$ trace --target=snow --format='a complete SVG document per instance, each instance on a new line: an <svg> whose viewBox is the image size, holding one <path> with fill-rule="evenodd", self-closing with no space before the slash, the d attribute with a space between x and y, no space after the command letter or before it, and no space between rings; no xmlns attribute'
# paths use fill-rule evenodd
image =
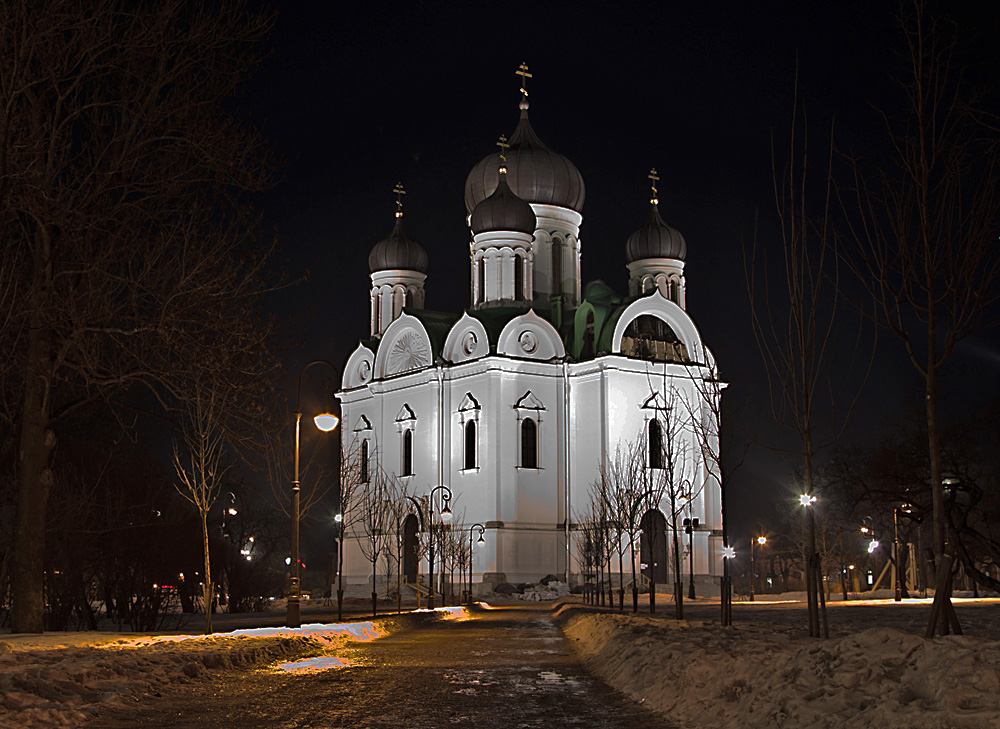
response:
<svg viewBox="0 0 1000 729"><path fill-rule="evenodd" d="M965 625L970 635L925 639L917 633L879 624L891 620L875 608L856 631L841 625L831 627L831 640L808 639L803 610L787 611L796 621L787 625L738 621L735 627L722 629L717 621L677 621L670 618L674 606L665 601L659 615L596 613L565 604L558 612L564 631L591 670L611 685L682 727L708 727L724 729L835 727L849 726L853 729L997 729L1000 725L1000 645L995 626ZM919 611L918 620L926 620L926 601L909 601ZM977 628L994 635L985 639ZM840 607L830 605L831 617ZM989 613L995 623L996 610Z"/></svg>
<svg viewBox="0 0 1000 729"><path fill-rule="evenodd" d="M658 615L620 613L581 606L576 598L563 599L555 608L555 617L579 654L596 675L680 727L744 728L785 727L792 729L850 726L854 729L997 729L1000 725L1000 599L961 618L968 635L923 639L919 625L926 620L927 601L910 600L891 609L892 600L854 601L849 606L867 605L861 628L846 619L841 603L830 604L831 640L808 639L802 606L789 595L735 606L736 626L724 629L708 619L674 620L669 596L660 596ZM268 664L269 670L316 671L351 665L339 647L356 640L372 640L420 619L467 619L464 609L453 607L345 624L310 623L298 629L276 628L245 629L211 635L124 635L120 633L53 633L41 635L4 635L0 641L0 727L78 727L103 704L156 695L223 669ZM690 614L703 617L718 608L696 603L690 604ZM899 611L911 606L913 619L900 630ZM506 605L524 604L511 598Z"/></svg>

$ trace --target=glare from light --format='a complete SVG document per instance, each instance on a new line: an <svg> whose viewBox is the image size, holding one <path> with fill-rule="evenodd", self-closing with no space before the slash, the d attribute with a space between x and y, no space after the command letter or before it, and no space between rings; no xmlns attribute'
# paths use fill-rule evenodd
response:
<svg viewBox="0 0 1000 729"><path fill-rule="evenodd" d="M735 559L736 555L735 549L731 546L724 546L722 549L722 554L723 558L728 559Z"/></svg>
<svg viewBox="0 0 1000 729"><path fill-rule="evenodd" d="M868 551L871 555L880 545L879 541L875 539L872 539L868 546Z"/></svg>
<svg viewBox="0 0 1000 729"><path fill-rule="evenodd" d="M343 521L343 517L342 513L337 513L334 517L334 521L339 524Z"/></svg>
<svg viewBox="0 0 1000 729"><path fill-rule="evenodd" d="M332 414L326 413L322 413L314 416L314 421L318 429L325 432L329 432L336 428L339 422L339 418Z"/></svg>
<svg viewBox="0 0 1000 729"><path fill-rule="evenodd" d="M766 544L767 540L766 536L759 536L757 540L758 544L762 546Z"/></svg>
<svg viewBox="0 0 1000 729"><path fill-rule="evenodd" d="M809 506L816 502L816 497L805 494L801 494L800 497L800 504L805 507Z"/></svg>

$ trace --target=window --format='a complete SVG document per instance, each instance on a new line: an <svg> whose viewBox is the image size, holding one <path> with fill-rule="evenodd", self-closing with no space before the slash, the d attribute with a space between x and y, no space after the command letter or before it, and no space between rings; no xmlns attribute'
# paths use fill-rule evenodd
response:
<svg viewBox="0 0 1000 729"><path fill-rule="evenodd" d="M663 445L662 432L660 424L656 419L649 420L648 431L649 461L649 467L659 469L663 467Z"/></svg>
<svg viewBox="0 0 1000 729"><path fill-rule="evenodd" d="M485 255L479 259L478 268L478 301L483 303L486 299L486 287L485 266L486 264Z"/></svg>
<svg viewBox="0 0 1000 729"><path fill-rule="evenodd" d="M551 248L552 264L552 295L562 295L562 280L563 276L562 267L562 248L558 241L553 239Z"/></svg>
<svg viewBox="0 0 1000 729"><path fill-rule="evenodd" d="M520 254L516 254L514 260L514 301L524 301L524 258Z"/></svg>
<svg viewBox="0 0 1000 729"><path fill-rule="evenodd" d="M405 295L404 307L410 308L413 307L414 297L412 289L407 289Z"/></svg>
<svg viewBox="0 0 1000 729"><path fill-rule="evenodd" d="M402 455L402 476L409 476L413 474L412 459L412 430L407 430L403 432Z"/></svg>
<svg viewBox="0 0 1000 729"><path fill-rule="evenodd" d="M360 479L362 483L369 483L369 454L368 441L364 439L361 444L360 459Z"/></svg>
<svg viewBox="0 0 1000 729"><path fill-rule="evenodd" d="M538 468L537 451L537 427L534 420L530 418L525 418L521 424L521 468Z"/></svg>
<svg viewBox="0 0 1000 729"><path fill-rule="evenodd" d="M476 431L476 421L470 420L465 427L465 454L464 469L476 469L477 436Z"/></svg>

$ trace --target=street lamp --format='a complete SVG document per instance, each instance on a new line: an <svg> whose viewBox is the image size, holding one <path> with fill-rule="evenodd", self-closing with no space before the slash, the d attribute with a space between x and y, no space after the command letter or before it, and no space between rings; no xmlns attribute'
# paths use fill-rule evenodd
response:
<svg viewBox="0 0 1000 729"><path fill-rule="evenodd" d="M476 544L485 544L484 536L485 528L482 524L477 523L469 527L470 535L469 570L469 581L468 604L472 606L473 574L473 531L479 530L479 537Z"/></svg>
<svg viewBox="0 0 1000 729"><path fill-rule="evenodd" d="M337 367L325 360L314 360L303 367L298 378L295 419L294 462L294 478L292 486L291 519L291 537L290 582L286 611L286 627L297 628L301 626L300 606L301 594L299 579L299 520L300 476L299 471L300 447L301 395L302 379L307 370L315 365L322 364L330 368L339 377L340 373ZM323 412L314 417L315 426L323 432L333 431L340 419L335 415Z"/></svg>
<svg viewBox="0 0 1000 729"><path fill-rule="evenodd" d="M442 521L446 522L450 521L452 514L449 505L453 496L450 488L444 485L440 485L431 489L427 499L431 509L428 514L429 519L425 521L423 511L417 499L407 495L407 499L413 503L417 510L421 525L421 529L428 532L430 537L429 556L429 584L428 609L434 609L434 563L433 500L434 494L438 491L442 491L442 498L444 505L440 513Z"/></svg>
<svg viewBox="0 0 1000 729"><path fill-rule="evenodd" d="M754 563L754 540L751 540L750 545L750 551L751 555L750 564L751 569L750 572L750 590L749 601L755 601L754 590L754 580L755 576ZM760 536L755 541L762 547L766 544L767 540L766 536Z"/></svg>

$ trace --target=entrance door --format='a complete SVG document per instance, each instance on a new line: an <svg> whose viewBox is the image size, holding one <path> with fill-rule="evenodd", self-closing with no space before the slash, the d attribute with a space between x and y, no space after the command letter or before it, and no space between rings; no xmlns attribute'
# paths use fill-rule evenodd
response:
<svg viewBox="0 0 1000 729"><path fill-rule="evenodd" d="M403 528L403 569L404 579L409 585L417 582L418 552L418 539L419 521L416 515L410 513L404 521Z"/></svg>
<svg viewBox="0 0 1000 729"><path fill-rule="evenodd" d="M640 522L640 558L642 566L642 574L654 582L661 585L667 583L667 531L665 518L659 510L651 509L644 514Z"/></svg>

